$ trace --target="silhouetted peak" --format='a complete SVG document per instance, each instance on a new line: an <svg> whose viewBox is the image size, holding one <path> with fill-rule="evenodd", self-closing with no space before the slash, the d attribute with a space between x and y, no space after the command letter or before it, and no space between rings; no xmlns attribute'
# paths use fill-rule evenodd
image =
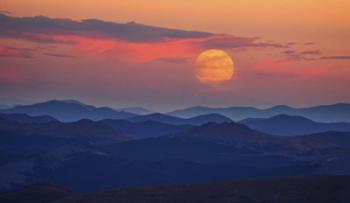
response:
<svg viewBox="0 0 350 203"><path fill-rule="evenodd" d="M246 126L245 125L233 122L217 123L213 122L209 122L201 126L194 128L190 130L190 133L194 133L200 135L207 135L209 134L213 136L218 135L220 136L225 135L235 135L233 134L246 135L255 134L256 131L253 130Z"/></svg>
<svg viewBox="0 0 350 203"><path fill-rule="evenodd" d="M5 114L0 113L0 117L3 118L21 123L46 123L50 122L57 121L57 120L50 116L45 115L39 116L30 116L26 114L21 113Z"/></svg>
<svg viewBox="0 0 350 203"><path fill-rule="evenodd" d="M246 129L251 129L242 124L236 123L232 121L232 122L217 123L213 122L209 122L205 124L201 125L203 126L198 127L198 129L213 130L218 130L222 131L229 130Z"/></svg>
<svg viewBox="0 0 350 203"><path fill-rule="evenodd" d="M225 118L230 120L232 120L227 117L222 115L223 114L215 113L208 113L210 114L205 114L194 117L192 118Z"/></svg>
<svg viewBox="0 0 350 203"><path fill-rule="evenodd" d="M67 99L69 100L51 100L44 102L38 104L46 104L44 103L49 104L72 104L85 106L86 104L83 103L79 101L75 100L71 100Z"/></svg>
<svg viewBox="0 0 350 203"><path fill-rule="evenodd" d="M94 124L95 122L89 119L82 119L76 122L73 123L82 124Z"/></svg>
<svg viewBox="0 0 350 203"><path fill-rule="evenodd" d="M269 118L267 119L271 120L280 120L295 121L304 121L311 122L309 121L313 122L313 121L304 117L295 115L280 114Z"/></svg>
<svg viewBox="0 0 350 203"><path fill-rule="evenodd" d="M158 117L167 116L167 115L160 113L150 113L152 114L148 114L145 116L154 117Z"/></svg>
<svg viewBox="0 0 350 203"><path fill-rule="evenodd" d="M69 99L67 100L56 100L58 101L68 103L75 104L84 105L82 106L87 105L77 100Z"/></svg>
<svg viewBox="0 0 350 203"><path fill-rule="evenodd" d="M206 109L209 107L205 106L197 105L199 106L195 106L189 108L191 109Z"/></svg>
<svg viewBox="0 0 350 203"><path fill-rule="evenodd" d="M275 106L274 106L270 108L266 109L269 110L289 110L294 109L292 107L285 105L277 105Z"/></svg>
<svg viewBox="0 0 350 203"><path fill-rule="evenodd" d="M334 104L326 105L317 106L322 108L326 107L339 108L337 109L341 110L345 108L350 108L350 104L348 103L338 103Z"/></svg>
<svg viewBox="0 0 350 203"><path fill-rule="evenodd" d="M228 123L229 122L223 123L216 123L210 122L198 127L190 129L189 131L182 135L183 139L189 138L193 139L197 139L205 141L217 143L226 144L240 143L241 148L247 144L247 143L251 143L253 147L262 143L270 143L274 142L273 137L264 133L259 132L252 129L242 124L232 122ZM181 138L181 134L179 137Z"/></svg>
<svg viewBox="0 0 350 203"><path fill-rule="evenodd" d="M153 113L154 112L150 110L142 107L124 107L126 108L122 108L118 110L132 113L140 115L145 115Z"/></svg>

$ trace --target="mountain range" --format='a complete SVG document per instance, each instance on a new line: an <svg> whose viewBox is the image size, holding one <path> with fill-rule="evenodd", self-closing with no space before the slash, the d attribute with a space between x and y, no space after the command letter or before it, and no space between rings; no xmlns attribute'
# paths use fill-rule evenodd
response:
<svg viewBox="0 0 350 203"><path fill-rule="evenodd" d="M108 118L117 119L121 119L136 116L136 114L131 113L122 111L118 111L108 107L96 107L91 105L87 105L77 101L71 100L61 100L63 101L55 100L29 105L18 105L12 108L1 111L3 113L24 113L32 116L47 115L51 116L61 121L77 121L81 119L99 120Z"/></svg>
<svg viewBox="0 0 350 203"><path fill-rule="evenodd" d="M2 110L1 114L26 114L32 116L50 116L63 122L77 121L81 119L88 119L96 121L106 119L125 119L134 122L152 121L161 122L166 124L179 125L189 124L190 125L200 125L209 122L229 122L233 120L218 114L208 114L186 119L174 117L169 115L158 113L152 113L148 114L150 111L141 107L127 108L118 111L108 107L96 107L91 105L87 105L75 100L52 100L46 102L38 103L31 105L19 105L9 109ZM127 110L132 111L133 113L125 111Z"/></svg>
<svg viewBox="0 0 350 203"><path fill-rule="evenodd" d="M0 123L0 186L1 190L15 189L28 184L39 182L46 182L60 185L76 191L98 191L114 187L147 186L163 184L177 184L210 181L216 181L258 177L288 176L331 175L350 175L350 132L327 132L316 134L286 137L270 135L250 128L241 123L209 123L199 126L184 125L179 127L168 124L160 124L153 121L135 122L116 120L104 120L100 121L82 120L76 122L64 123L57 121L42 123L22 123L1 118ZM159 129L164 125L168 134L150 137L152 133L142 134L142 128L151 128L154 124Z"/></svg>
<svg viewBox="0 0 350 203"><path fill-rule="evenodd" d="M187 118L182 118L160 113L140 115L108 109L111 114L100 113L101 109L74 101L50 101L21 109L17 107L3 111L0 115L0 191L12 190L30 184L45 182L57 185L79 192L94 192L114 188L153 186L163 184L188 184L192 183L275 177L302 176L350 175L350 132L347 132L348 123L326 123L316 122L300 116L279 115L264 119L255 118L234 122L229 118L216 113ZM35 114L17 113L9 113L15 109L26 110ZM122 119L115 119L115 112L129 115ZM95 119L88 119L84 117L91 117ZM34 112L41 109L39 113Z"/></svg>
<svg viewBox="0 0 350 203"><path fill-rule="evenodd" d="M58 121L56 119L50 116L45 115L39 116L30 116L26 114L21 113L9 114L1 114L0 112L0 118L1 118L9 120L16 121L20 123L45 123L54 121Z"/></svg>
<svg viewBox="0 0 350 203"><path fill-rule="evenodd" d="M232 122L232 120L226 117L219 114L210 114L202 115L184 119L185 118L180 118L164 114L158 113L156 113L152 114L144 115L132 117L126 119L132 122L136 122L153 121L159 122L167 124L178 125L183 125L187 124L192 125L201 125L210 122L222 123L227 122Z"/></svg>
<svg viewBox="0 0 350 203"><path fill-rule="evenodd" d="M0 109L5 109L10 108L10 106L2 104L0 104Z"/></svg>
<svg viewBox="0 0 350 203"><path fill-rule="evenodd" d="M127 112L135 114L140 115L152 114L154 112L152 111L142 107L128 107L126 108L122 108L118 110L122 111Z"/></svg>
<svg viewBox="0 0 350 203"><path fill-rule="evenodd" d="M279 115L268 118L247 118L239 122L248 126L253 129L270 134L275 135L301 135L317 133L329 131L346 131L350 132L350 123L344 122L328 123L316 122L301 116Z"/></svg>
<svg viewBox="0 0 350 203"><path fill-rule="evenodd" d="M9 141L15 144L15 139L17 138L20 140L25 138L28 139L32 138L33 140L37 139L41 137L56 138L65 138L75 140L79 140L83 143L87 142L100 141L106 140L110 142L119 141L123 141L129 139L131 139L124 135L120 132L115 131L110 127L100 122L96 122L89 120L85 119L74 122L67 123L63 123L58 121L53 121L47 122L46 120L43 122L26 123L22 123L11 120L0 118L0 132L2 136L0 138L3 142L3 145Z"/></svg>
<svg viewBox="0 0 350 203"><path fill-rule="evenodd" d="M325 105L301 108L295 108L287 106L280 105L265 109L260 109L252 107L233 107L215 108L199 106L195 107L192 107L180 110L176 110L168 113L168 114L173 116L185 118L192 117L205 114L217 113L225 116L237 121L249 118L267 118L278 115L282 114L291 115L297 115L302 116L315 121L324 122L350 122L350 104L340 103L339 104Z"/></svg>
<svg viewBox="0 0 350 203"><path fill-rule="evenodd" d="M300 108L296 108L280 105L265 109L261 109L253 107L238 107L240 106L217 108L199 106L173 111L162 115L168 115L168 118L157 118L161 113L156 113L144 108L140 107L121 108L117 110L107 107L96 107L91 105L87 105L81 102L73 100L50 100L52 101L43 102L30 105L19 105L9 108L1 110L2 113L22 113L34 116L43 115L49 115L61 121L76 121L82 119L98 120L107 119L128 119L132 121L139 121L147 119L147 117L153 117L152 120L158 121L162 119L178 122L174 120L181 118L186 119L206 115L210 115L218 117L221 115L222 119L231 119L237 121L243 120L249 118L267 118L283 114L301 116L317 122L350 122L350 104L343 103ZM138 118L132 118L137 116L142 116ZM203 124L203 122L199 122L198 124ZM170 118L170 116L175 117L175 118Z"/></svg>
<svg viewBox="0 0 350 203"><path fill-rule="evenodd" d="M126 120L109 119L105 119L100 121L98 121L105 124L111 127L115 130L121 132L122 132L131 137L136 139L153 137L157 137L167 135L176 134L187 130L195 126L187 124L181 125L177 125L164 123L151 120L147 120L138 122L133 122Z"/></svg>

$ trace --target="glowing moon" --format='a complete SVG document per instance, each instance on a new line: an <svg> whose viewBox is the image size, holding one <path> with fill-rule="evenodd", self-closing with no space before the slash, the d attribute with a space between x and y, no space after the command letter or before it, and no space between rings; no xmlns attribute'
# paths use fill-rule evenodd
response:
<svg viewBox="0 0 350 203"><path fill-rule="evenodd" d="M198 80L203 83L208 84L216 84L228 81L233 77L234 73L234 63L230 56L224 51L215 49L211 49L205 51L200 54L196 60L195 67L195 74Z"/></svg>

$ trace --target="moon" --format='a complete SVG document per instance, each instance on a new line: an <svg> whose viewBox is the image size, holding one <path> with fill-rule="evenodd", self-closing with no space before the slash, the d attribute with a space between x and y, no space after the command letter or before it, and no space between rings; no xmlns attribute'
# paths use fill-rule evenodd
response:
<svg viewBox="0 0 350 203"><path fill-rule="evenodd" d="M207 84L217 84L225 82L231 80L234 74L234 63L230 56L225 51L216 49L210 49L202 52L197 58L195 64L195 75L198 80L202 83Z"/></svg>

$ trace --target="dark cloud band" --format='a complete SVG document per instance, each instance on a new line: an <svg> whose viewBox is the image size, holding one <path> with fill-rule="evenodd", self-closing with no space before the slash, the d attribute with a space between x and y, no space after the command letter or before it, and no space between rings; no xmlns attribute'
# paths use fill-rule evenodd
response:
<svg viewBox="0 0 350 203"><path fill-rule="evenodd" d="M123 24L92 19L80 21L75 21L68 19L53 19L41 16L35 17L13 17L2 14L0 14L0 35L4 37L14 37L23 38L35 41L41 39L36 35L51 35L55 34L64 35L74 35L95 38L112 38L133 42L161 42L170 39L202 38L209 37L211 33L192 31L186 31L174 29L170 29L144 25L132 22ZM40 40L43 40L41 41L45 42L45 38ZM51 42L48 38L46 42Z"/></svg>
<svg viewBox="0 0 350 203"><path fill-rule="evenodd" d="M42 16L32 17L16 17L0 14L0 37L5 38L17 38L42 43L74 44L78 42L72 38L58 39L54 36L74 36L91 38L96 39L123 40L122 41L137 43L152 43L165 42L171 40L192 40L189 43L195 46L206 48L225 48L256 47L286 48L288 46L277 43L265 42L258 42L260 38L254 37L238 37L230 35L207 33L209 32L189 31L175 29L171 29L145 25L132 22L123 24L103 21L95 19L91 19L79 21L75 21L68 19L54 19Z"/></svg>
<svg viewBox="0 0 350 203"><path fill-rule="evenodd" d="M325 56L323 57L319 58L321 59L336 60L350 60L350 56Z"/></svg>

